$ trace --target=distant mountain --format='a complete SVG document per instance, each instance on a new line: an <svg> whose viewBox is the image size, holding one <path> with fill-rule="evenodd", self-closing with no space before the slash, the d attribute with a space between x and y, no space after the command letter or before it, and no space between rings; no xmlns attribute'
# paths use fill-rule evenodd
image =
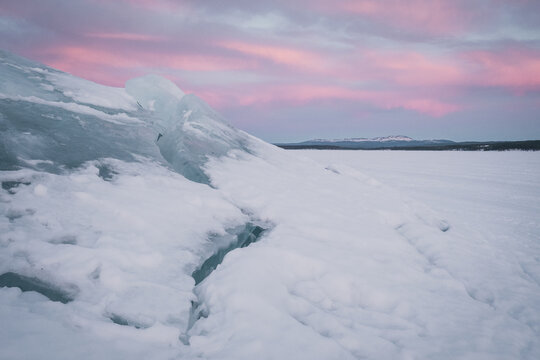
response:
<svg viewBox="0 0 540 360"><path fill-rule="evenodd" d="M401 135L395 135L393 136L380 137L370 138L355 138L335 139L331 140L323 139L317 139L306 141L309 142L345 142L343 141L350 142L366 142L375 141L379 142L398 141L413 141L415 140L407 136Z"/></svg>
<svg viewBox="0 0 540 360"><path fill-rule="evenodd" d="M384 148L407 147L423 146L442 145L448 145L456 143L449 140L438 139L428 140L416 140L404 135L394 135L385 137L365 138L327 139L314 139L298 143L276 144L276 145L287 148L296 147L332 147L352 149L373 149Z"/></svg>
<svg viewBox="0 0 540 360"><path fill-rule="evenodd" d="M540 140L513 141L465 142L456 142L449 140L442 139L418 140L402 135L370 138L323 139L315 139L297 143L281 143L276 145L285 149L324 149L347 150L449 150L482 151L521 150L531 150L536 151L540 150Z"/></svg>

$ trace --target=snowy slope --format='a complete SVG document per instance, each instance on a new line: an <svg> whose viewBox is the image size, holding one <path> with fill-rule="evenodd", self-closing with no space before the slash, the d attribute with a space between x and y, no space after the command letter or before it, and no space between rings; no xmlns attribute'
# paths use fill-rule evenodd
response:
<svg viewBox="0 0 540 360"><path fill-rule="evenodd" d="M437 358L536 359L539 355L540 293L529 277L538 277L539 269L528 263L529 278L506 261L499 266L501 249L486 243L477 235L466 237L468 227L460 221L452 221L349 165L316 161L269 145L227 125L217 113L193 95L187 95L163 78L149 76L129 81L124 90L94 84L2 52L0 66L0 158L2 187L0 213L0 359L52 358L57 359L193 358L214 359L384 359ZM194 272L241 243L249 246L231 250L211 274L200 282Z"/></svg>

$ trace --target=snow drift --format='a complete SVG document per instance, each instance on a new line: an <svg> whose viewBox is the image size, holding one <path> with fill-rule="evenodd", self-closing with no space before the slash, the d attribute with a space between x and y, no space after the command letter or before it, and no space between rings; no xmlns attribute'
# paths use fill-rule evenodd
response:
<svg viewBox="0 0 540 360"><path fill-rule="evenodd" d="M154 75L128 81L125 89L101 86L3 52L0 56L0 162L2 189L0 195L0 358L109 359L141 358L274 359L518 358L535 359L540 355L540 296L537 267L529 267L527 278L480 237L465 237L437 213L353 168L338 164L323 164L280 150L228 125L217 113L194 95L186 95L170 81Z"/></svg>

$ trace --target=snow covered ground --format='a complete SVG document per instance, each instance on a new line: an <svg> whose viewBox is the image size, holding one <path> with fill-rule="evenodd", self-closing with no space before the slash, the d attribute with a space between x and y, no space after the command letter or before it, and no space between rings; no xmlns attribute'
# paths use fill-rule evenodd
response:
<svg viewBox="0 0 540 360"><path fill-rule="evenodd" d="M259 274L253 285L243 284L241 288L255 288L260 279L282 278L271 293L262 295L261 303L275 297L278 304L289 304L289 310L283 310L307 328L339 345L352 358L534 358L538 355L540 314L538 213L539 179L538 153L424 153L303 151L293 152L295 156L308 156L317 160L326 173L320 173L313 164L302 166L298 159L278 161L284 172L271 178L261 161L253 161L246 167L236 161L222 161L213 163L213 177L221 190L243 200L278 224L265 243L248 250L262 252L244 260L253 263L258 256L269 258L270 248L280 247L271 263L281 264L278 268ZM231 175L239 172L248 173L252 186L234 179ZM346 358L346 354L322 356L323 350L319 349L305 357ZM423 197L395 183L412 184ZM276 194L270 198L259 196L259 203L253 203L253 197L265 193ZM285 338L303 339L305 335L292 333ZM256 309L249 319L261 317L261 309ZM227 280L211 286L229 288ZM278 284L287 284L280 297ZM478 169L480 157L484 163L485 171ZM283 324L280 334L287 334L288 327ZM472 213L485 211L485 215L467 216ZM281 356L295 349L293 344ZM392 169L391 162L402 164ZM381 175L382 183L372 176ZM280 340L281 348L287 346Z"/></svg>
<svg viewBox="0 0 540 360"><path fill-rule="evenodd" d="M325 164L341 164L349 166L377 179L383 183L399 190L402 194L426 204L452 225L451 230L454 240L463 240L435 255L435 263L453 272L460 267L465 278L477 277L477 283L482 283L484 295L472 291L471 296L486 301L497 311L504 309L508 314L526 324L538 334L538 312L540 275L540 153L519 151L497 152L359 151L299 151L298 153ZM451 270L450 256L455 256L455 270ZM467 268L467 258L474 261L472 268Z"/></svg>
<svg viewBox="0 0 540 360"><path fill-rule="evenodd" d="M540 152L508 151L504 152L432 151L314 151L298 151L298 153L323 163L336 163L345 164L376 178L387 185L397 188L403 193L421 201L453 223L465 226L483 235L492 245L504 247L505 251L511 248L518 252L525 250L526 257L518 256L521 260L533 260L540 246Z"/></svg>
<svg viewBox="0 0 540 360"><path fill-rule="evenodd" d="M324 163L336 163L345 164L376 178L382 182L399 190L404 194L424 203L455 226L454 230L462 232L462 236L481 237L494 251L498 251L506 258L505 262L517 262L526 276L532 281L540 284L540 190L540 152L509 151L503 152L470 152L454 151L450 152L382 151L367 152L335 151L302 151L298 153Z"/></svg>
<svg viewBox="0 0 540 360"><path fill-rule="evenodd" d="M103 87L0 51L0 182L0 359L405 359L538 359L540 352L539 156L535 153L437 153L284 151L231 127L201 99L185 94L166 79L151 75L127 82L126 89ZM218 267L204 279L207 264Z"/></svg>

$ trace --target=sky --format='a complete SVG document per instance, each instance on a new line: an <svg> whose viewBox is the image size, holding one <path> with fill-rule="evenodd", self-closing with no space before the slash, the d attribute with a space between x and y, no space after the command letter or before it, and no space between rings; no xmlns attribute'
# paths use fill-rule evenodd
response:
<svg viewBox="0 0 540 360"><path fill-rule="evenodd" d="M198 95L224 115L231 124L269 142L291 142L316 138L370 137L401 134L420 139L485 140L511 140L540 139L540 0L284 0L264 1L242 0L0 0L0 48L99 83L121 87L128 79L149 73L160 74L175 82L183 91Z"/></svg>

